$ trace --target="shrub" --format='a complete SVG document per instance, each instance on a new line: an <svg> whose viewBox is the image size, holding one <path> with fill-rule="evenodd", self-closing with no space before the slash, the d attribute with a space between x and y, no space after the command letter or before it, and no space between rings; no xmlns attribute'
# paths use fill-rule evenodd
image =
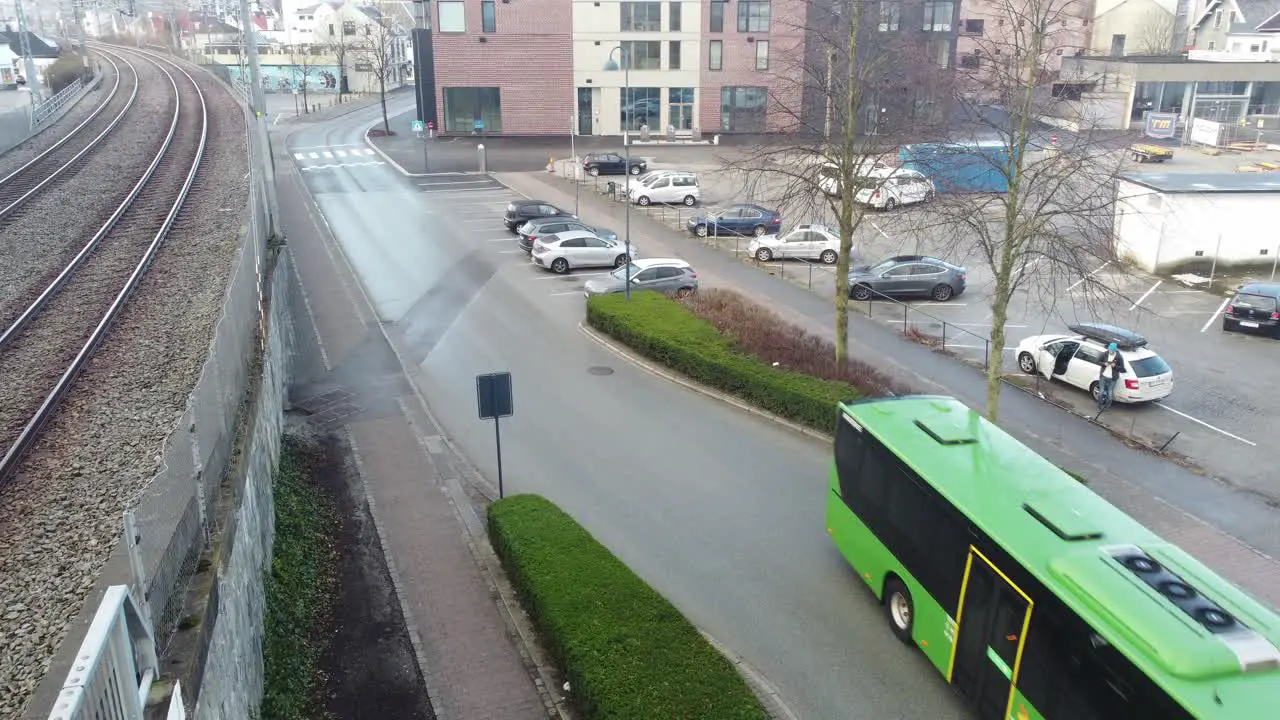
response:
<svg viewBox="0 0 1280 720"><path fill-rule="evenodd" d="M670 603L637 576L570 517L540 495L515 495L493 504L488 511L488 532L541 636L565 673L574 702L587 718L633 719L672 718L719 720L762 720L767 717L753 693L729 662Z"/></svg>
<svg viewBox="0 0 1280 720"><path fill-rule="evenodd" d="M831 432L836 418L836 403L865 394L849 383L812 377L789 369L780 368L739 350L732 339L706 320L693 314L683 305L657 292L633 293L629 304L621 294L591 297L587 304L587 323L647 356L698 382L724 391L768 411L825 432Z"/></svg>
<svg viewBox="0 0 1280 720"><path fill-rule="evenodd" d="M889 378L865 363L850 359L843 374L837 369L835 344L784 321L774 312L734 291L710 288L683 301L686 307L696 315L710 322L735 341L739 349L769 362L777 362L782 367L822 379L848 383L866 395L904 394Z"/></svg>
<svg viewBox="0 0 1280 720"><path fill-rule="evenodd" d="M59 58L44 70L45 81L54 95L74 83L81 75L83 68L80 57L72 55L67 55Z"/></svg>

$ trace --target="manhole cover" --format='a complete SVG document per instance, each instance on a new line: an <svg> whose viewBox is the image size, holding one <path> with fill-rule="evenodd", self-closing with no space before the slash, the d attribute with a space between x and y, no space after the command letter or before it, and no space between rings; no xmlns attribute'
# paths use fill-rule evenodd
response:
<svg viewBox="0 0 1280 720"><path fill-rule="evenodd" d="M588 368L588 373L593 375L602 376L612 375L614 372L613 368L602 366L593 366Z"/></svg>

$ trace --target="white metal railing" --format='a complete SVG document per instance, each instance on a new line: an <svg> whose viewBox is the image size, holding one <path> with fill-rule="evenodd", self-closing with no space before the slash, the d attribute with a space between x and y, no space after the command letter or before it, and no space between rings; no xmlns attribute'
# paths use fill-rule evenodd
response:
<svg viewBox="0 0 1280 720"><path fill-rule="evenodd" d="M154 638L148 621L125 584L109 587L101 602L50 715L48 720L141 720L151 686L156 677L158 665ZM171 702L169 717L179 720L186 714L181 710L176 716ZM174 697L181 707L180 693L175 689Z"/></svg>
<svg viewBox="0 0 1280 720"><path fill-rule="evenodd" d="M34 107L31 116L31 126L33 130L47 120L69 101L77 97L84 88L83 79L78 78L71 84L64 88L48 100Z"/></svg>

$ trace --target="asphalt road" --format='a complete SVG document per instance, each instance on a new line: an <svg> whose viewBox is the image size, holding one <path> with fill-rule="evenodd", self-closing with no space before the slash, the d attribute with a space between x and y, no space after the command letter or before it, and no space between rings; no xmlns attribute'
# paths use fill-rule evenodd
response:
<svg viewBox="0 0 1280 720"><path fill-rule="evenodd" d="M441 179L425 188L356 151L373 112L359 111L348 118L297 132L289 148L319 206L375 303L379 314L421 365L413 379L454 438L488 478L496 478L493 426L475 419L474 375L502 369L514 373L516 416L503 423L503 465L508 492L540 492L561 505L694 621L766 675L801 718L961 718L969 715L923 658L894 640L877 605L825 537L823 515L830 450L826 446L655 377L612 354L581 333L583 274L561 279L534 271L498 218L513 193L482 179Z"/></svg>

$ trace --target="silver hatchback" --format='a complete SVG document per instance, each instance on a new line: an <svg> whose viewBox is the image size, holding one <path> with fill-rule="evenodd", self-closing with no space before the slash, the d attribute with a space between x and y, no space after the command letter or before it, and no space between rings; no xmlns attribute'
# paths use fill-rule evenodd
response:
<svg viewBox="0 0 1280 720"><path fill-rule="evenodd" d="M638 255L638 248L633 244L628 248L621 240L600 238L592 232L575 230L541 237L534 242L531 252L531 262L559 274L566 273L575 268L596 267L620 267Z"/></svg>
<svg viewBox="0 0 1280 720"><path fill-rule="evenodd" d="M586 283L584 288L586 296L607 294L623 292L626 288L627 278L629 273L632 291L652 290L676 297L684 297L697 291L699 284L698 275L688 263L681 259L659 259L637 260L632 262L629 268L625 266L616 269L603 277L593 278Z"/></svg>

